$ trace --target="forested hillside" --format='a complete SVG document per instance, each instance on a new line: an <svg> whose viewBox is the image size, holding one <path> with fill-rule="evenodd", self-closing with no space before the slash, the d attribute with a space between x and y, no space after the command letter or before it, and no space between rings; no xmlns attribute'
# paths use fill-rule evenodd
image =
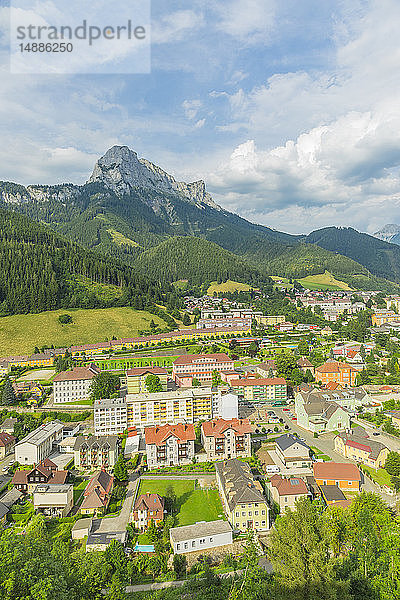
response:
<svg viewBox="0 0 400 600"><path fill-rule="evenodd" d="M142 274L148 273L151 278L168 282L176 281L182 279L187 279L193 284L198 285L214 281L222 282L229 279L250 284L258 285L270 282L269 278L259 270L237 256L215 244L204 239L190 236L173 236L156 247L142 253L137 260L136 267Z"/></svg>
<svg viewBox="0 0 400 600"><path fill-rule="evenodd" d="M51 230L20 215L0 209L0 314L9 314L40 311L62 307L90 307L120 305L131 305L138 309L163 299L160 285L143 276L136 274L131 268L91 252L63 238ZM164 286L163 292L168 293L168 286Z"/></svg>

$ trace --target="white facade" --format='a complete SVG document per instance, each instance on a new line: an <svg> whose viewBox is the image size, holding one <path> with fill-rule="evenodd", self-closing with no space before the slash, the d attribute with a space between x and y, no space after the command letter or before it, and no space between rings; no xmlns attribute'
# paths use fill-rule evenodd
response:
<svg viewBox="0 0 400 600"><path fill-rule="evenodd" d="M195 447L193 439L182 442L173 435L170 436L163 445L159 446L155 444L146 444L147 465L151 469L162 467L178 465L191 463L195 455Z"/></svg>
<svg viewBox="0 0 400 600"><path fill-rule="evenodd" d="M33 431L15 445L15 460L22 464L32 465L41 461L48 457L53 452L53 446L63 438L63 423L55 420L40 427Z"/></svg>
<svg viewBox="0 0 400 600"><path fill-rule="evenodd" d="M127 405L124 398L112 399L96 400L94 404L94 427L96 436L105 435L113 435L123 433L127 428Z"/></svg>
<svg viewBox="0 0 400 600"><path fill-rule="evenodd" d="M67 484L55 485L49 484L38 484L33 492L33 502L35 510L38 510L47 516L65 517L69 513L73 506L73 484Z"/></svg>
<svg viewBox="0 0 400 600"><path fill-rule="evenodd" d="M220 520L221 521L203 522L199 522L193 525L173 528L170 529L170 540L174 554L181 554L223 546L231 544L233 540L232 533L232 529L228 522Z"/></svg>
<svg viewBox="0 0 400 600"><path fill-rule="evenodd" d="M53 379L54 404L66 403L76 401L80 401L88 399L90 395L90 389L93 378L100 372L93 364L89 367L77 367L70 371L61 372Z"/></svg>
<svg viewBox="0 0 400 600"><path fill-rule="evenodd" d="M212 407L213 409L213 418L222 418L228 420L234 418L238 418L238 414L239 398L236 394L230 393L224 393L219 389L217 392L213 393L212 399L213 403Z"/></svg>

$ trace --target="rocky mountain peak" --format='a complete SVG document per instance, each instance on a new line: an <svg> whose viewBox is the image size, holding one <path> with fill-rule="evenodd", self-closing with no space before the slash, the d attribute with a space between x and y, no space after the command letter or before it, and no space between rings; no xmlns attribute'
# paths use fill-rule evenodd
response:
<svg viewBox="0 0 400 600"><path fill-rule="evenodd" d="M176 181L174 177L166 172L158 166L143 158L139 159L137 153L126 146L112 146L97 162L88 183L99 182L111 189L118 195L128 194L132 188L143 188L162 193L177 193L186 200L199 206L206 205L218 210L222 210L214 201L206 190L204 181L199 181L188 183Z"/></svg>

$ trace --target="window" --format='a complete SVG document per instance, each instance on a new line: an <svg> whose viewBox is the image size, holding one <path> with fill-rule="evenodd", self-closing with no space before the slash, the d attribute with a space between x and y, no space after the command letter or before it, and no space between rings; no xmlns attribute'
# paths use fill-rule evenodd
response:
<svg viewBox="0 0 400 600"><path fill-rule="evenodd" d="M259 512L257 511L256 510L254 514L257 516L258 516Z"/></svg>
<svg viewBox="0 0 400 600"><path fill-rule="evenodd" d="M180 544L177 544L177 550L180 550Z"/></svg>
<svg viewBox="0 0 400 600"><path fill-rule="evenodd" d="M265 510L262 510L261 513L263 515L265 515Z"/></svg>

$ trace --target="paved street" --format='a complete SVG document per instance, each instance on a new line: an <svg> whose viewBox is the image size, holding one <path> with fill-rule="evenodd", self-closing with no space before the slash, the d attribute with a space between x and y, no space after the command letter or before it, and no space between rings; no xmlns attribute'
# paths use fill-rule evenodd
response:
<svg viewBox="0 0 400 600"><path fill-rule="evenodd" d="M132 506L136 491L136 489L140 482L140 478L137 473L130 475L126 497L122 507L120 513L117 517L107 518L100 519L100 525L98 529L98 533L108 533L125 531L129 522L130 515L132 511Z"/></svg>

